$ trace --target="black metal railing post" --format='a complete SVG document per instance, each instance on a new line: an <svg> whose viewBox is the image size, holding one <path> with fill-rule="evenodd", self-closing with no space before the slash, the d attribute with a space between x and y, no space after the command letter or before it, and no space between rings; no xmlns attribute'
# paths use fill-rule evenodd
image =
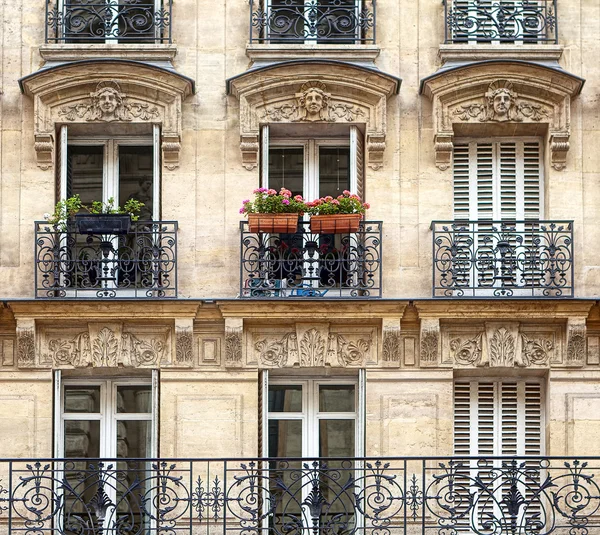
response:
<svg viewBox="0 0 600 535"><path fill-rule="evenodd" d="M482 221L432 221L433 241L432 265L433 273L433 297L477 297L482 298L505 297L572 297L574 293L573 221L547 221L533 220L511 221Z"/></svg>

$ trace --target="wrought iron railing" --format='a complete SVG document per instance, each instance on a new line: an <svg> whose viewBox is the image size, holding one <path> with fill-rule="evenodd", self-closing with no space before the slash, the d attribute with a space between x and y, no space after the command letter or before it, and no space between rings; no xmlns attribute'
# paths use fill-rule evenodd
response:
<svg viewBox="0 0 600 535"><path fill-rule="evenodd" d="M46 0L46 43L92 43L96 42L117 43L171 43L171 24L172 0Z"/></svg>
<svg viewBox="0 0 600 535"><path fill-rule="evenodd" d="M250 43L283 43L356 44L375 43L376 0L250 0Z"/></svg>
<svg viewBox="0 0 600 535"><path fill-rule="evenodd" d="M558 44L558 35L556 11L556 0L444 0L445 18L445 43L525 43L534 44L553 43Z"/></svg>
<svg viewBox="0 0 600 535"><path fill-rule="evenodd" d="M54 228L44 221L37 221L35 225L35 298L166 298L177 297L177 221L142 221L132 222L130 232L123 235L80 234L72 221L63 228Z"/></svg>
<svg viewBox="0 0 600 535"><path fill-rule="evenodd" d="M590 535L600 531L600 458L508 457L436 458L258 459L144 459L12 460L0 461L0 533L41 535L160 534L220 533L280 535L428 534L527 535L573 534Z"/></svg>
<svg viewBox="0 0 600 535"><path fill-rule="evenodd" d="M366 298L381 297L382 283L381 278L382 256L382 222L372 221L361 221L358 232L347 234L315 234L310 231L309 221L300 222L297 234L250 233L247 221L241 221L240 297L249 298L321 297L332 298Z"/></svg>
<svg viewBox="0 0 600 535"><path fill-rule="evenodd" d="M529 220L520 221L434 221L431 226L433 233L433 297L573 297L573 221L547 221Z"/></svg>

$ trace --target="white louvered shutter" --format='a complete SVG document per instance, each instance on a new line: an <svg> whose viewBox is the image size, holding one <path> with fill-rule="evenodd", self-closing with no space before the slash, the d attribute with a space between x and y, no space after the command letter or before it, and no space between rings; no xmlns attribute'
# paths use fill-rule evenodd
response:
<svg viewBox="0 0 600 535"><path fill-rule="evenodd" d="M476 456L489 458L496 456L518 457L522 463L524 456L539 456L543 454L543 385L537 380L463 380L454 382L454 453L456 457ZM478 460L464 461L465 467L459 471L460 477L469 477L472 484L477 477L492 489L497 500L496 504L500 503L509 483L506 474L500 479L497 474L492 474L489 469L491 465L501 468L503 463L498 460L489 460L487 469L478 469ZM482 498L477 504L476 514L461 520L457 526L458 531L469 531L469 521L479 521L491 516L502 517L501 512L493 510L496 506L480 489L472 485L471 491ZM527 500L532 498L530 488L534 489L536 485L531 479L525 481L521 478L518 485L520 491ZM532 518L540 511L535 501L520 512ZM525 461L527 465L540 467L538 462L533 461ZM529 477L535 477L532 471Z"/></svg>

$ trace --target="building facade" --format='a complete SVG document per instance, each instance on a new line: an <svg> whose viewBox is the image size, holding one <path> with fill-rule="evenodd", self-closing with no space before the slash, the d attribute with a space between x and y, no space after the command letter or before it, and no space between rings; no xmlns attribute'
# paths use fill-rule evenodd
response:
<svg viewBox="0 0 600 535"><path fill-rule="evenodd" d="M248 0L42 0L3 5L0 133L0 533L210 533L210 529L244 533L468 533L493 534L600 533L600 449L600 255L596 201L600 199L599 1L529 0ZM294 232L254 232L238 209L257 187L286 188L310 200L351 190L372 205L356 230L317 232L306 216ZM139 221L120 220L102 231L68 218L53 220L54 205L77 194L85 204L143 202Z"/></svg>

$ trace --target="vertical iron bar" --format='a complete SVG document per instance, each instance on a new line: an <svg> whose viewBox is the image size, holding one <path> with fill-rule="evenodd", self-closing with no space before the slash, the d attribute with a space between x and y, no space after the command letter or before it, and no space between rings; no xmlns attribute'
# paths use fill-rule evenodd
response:
<svg viewBox="0 0 600 535"><path fill-rule="evenodd" d="M425 522L426 500L427 499L426 492L426 459L422 459L422 503L421 508L422 506L422 534L425 535Z"/></svg>
<svg viewBox="0 0 600 535"><path fill-rule="evenodd" d="M13 491L12 477L13 475L13 461L9 461L9 471L8 494L8 533L10 534L12 531L12 520L13 498L14 500Z"/></svg>
<svg viewBox="0 0 600 535"><path fill-rule="evenodd" d="M444 43L448 45L448 38L449 40L448 31L448 8L447 4L448 0L442 0L442 3L444 7Z"/></svg>
<svg viewBox="0 0 600 535"><path fill-rule="evenodd" d="M404 535L407 535L407 502L406 498L408 489L407 482L407 469L408 467L406 458L403 459L404 479L404 505L403 510L404 518L403 529Z"/></svg>
<svg viewBox="0 0 600 535"><path fill-rule="evenodd" d="M227 460L224 460L223 465L223 535L226 535L227 511L227 498L228 494L227 489Z"/></svg>
<svg viewBox="0 0 600 535"><path fill-rule="evenodd" d="M250 9L249 24L249 41L251 45L253 42L253 23L252 25L254 11L253 6L254 3L253 0L249 0Z"/></svg>
<svg viewBox="0 0 600 535"><path fill-rule="evenodd" d="M557 4L557 0L552 0L553 1L554 17L554 33L555 31L554 40L554 44L559 44L558 37L558 21Z"/></svg>
<svg viewBox="0 0 600 535"><path fill-rule="evenodd" d="M376 31L377 27L376 14L376 0L372 0L373 20L373 44L376 44Z"/></svg>

